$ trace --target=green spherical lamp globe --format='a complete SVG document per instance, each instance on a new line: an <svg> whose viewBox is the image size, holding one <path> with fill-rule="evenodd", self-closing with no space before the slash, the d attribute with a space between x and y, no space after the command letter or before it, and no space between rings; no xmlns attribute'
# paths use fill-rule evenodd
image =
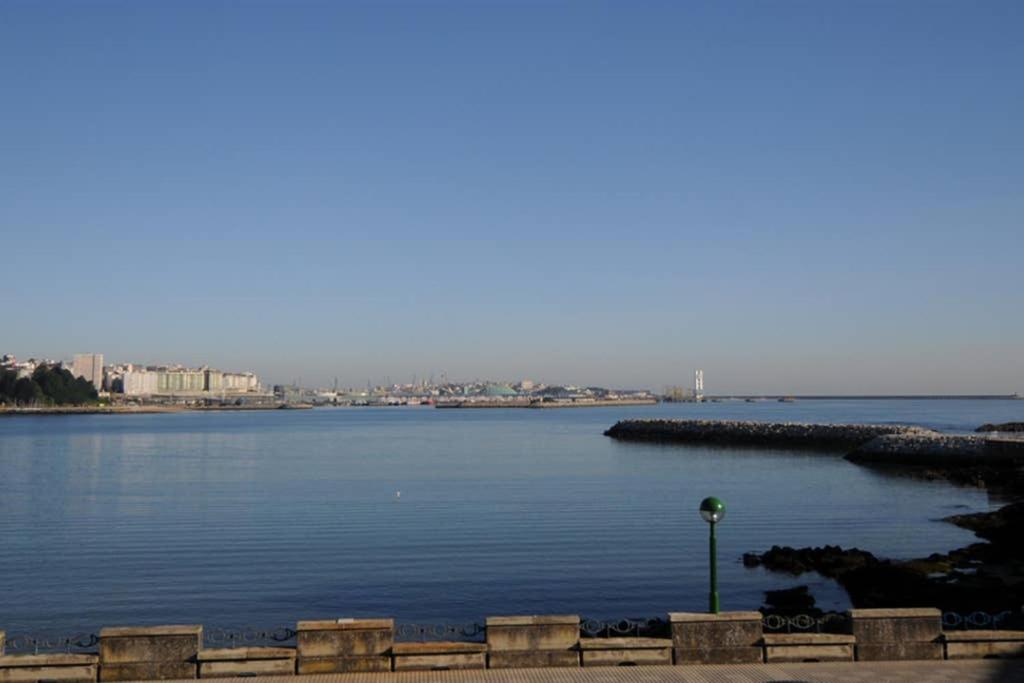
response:
<svg viewBox="0 0 1024 683"><path fill-rule="evenodd" d="M709 523L714 524L720 521L724 518L726 510L724 503L716 497L707 497L701 502L699 510L702 518Z"/></svg>

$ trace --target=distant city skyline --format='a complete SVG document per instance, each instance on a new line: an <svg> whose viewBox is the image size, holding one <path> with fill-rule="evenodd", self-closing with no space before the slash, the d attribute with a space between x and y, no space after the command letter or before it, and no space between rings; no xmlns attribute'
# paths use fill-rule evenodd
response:
<svg viewBox="0 0 1024 683"><path fill-rule="evenodd" d="M1022 2L776 3L741 2L645 3L211 3L11 2L0 4L0 77L7 93L0 130L0 248L4 256L0 348L15 354L70 359L77 353L102 353L108 362L177 363L256 371L267 385L300 379L308 386L355 385L445 372L451 377L651 389L692 384L694 368L705 370L707 394L1024 394L1024 192Z"/></svg>
<svg viewBox="0 0 1024 683"><path fill-rule="evenodd" d="M818 395L823 396L892 395L1020 395L1024 392L1011 390L997 391L974 390L925 392L921 391L893 391L795 390L791 389L765 390L724 386L705 389L703 368L685 370L671 381L666 380L658 384L624 384L606 383L584 379L575 381L554 381L537 374L510 377L492 373L470 376L454 375L446 371L437 372L415 373L406 376L388 373L378 377L367 376L363 382L343 380L341 375L327 376L315 373L315 377L323 377L323 381L317 380L310 381L300 376L289 378L266 378L259 368L227 366L206 362L186 363L166 360L147 362L115 360L103 364L109 368L121 368L133 364L137 369L149 367L174 368L208 368L238 374L253 373L264 380L265 389L275 385L303 387L309 389L330 389L336 386L340 390L363 390L368 385L373 388L429 384L435 386L446 384L476 384L557 386L598 387L613 389L647 390L658 393L680 390L713 396L728 395ZM0 354L9 353L19 361L30 360L74 363L76 374L84 374L77 369L84 356L98 356L102 362L103 354L44 355L31 353L19 354L0 349ZM700 386L695 385L695 372L700 374Z"/></svg>

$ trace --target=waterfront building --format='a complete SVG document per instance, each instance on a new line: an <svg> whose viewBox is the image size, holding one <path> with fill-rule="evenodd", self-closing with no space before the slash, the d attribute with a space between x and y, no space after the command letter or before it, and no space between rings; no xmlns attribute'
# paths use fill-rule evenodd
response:
<svg viewBox="0 0 1024 683"><path fill-rule="evenodd" d="M71 370L73 375L77 377L81 377L91 382L98 391L103 389L104 370L103 367L104 354L90 353L86 354L74 354Z"/></svg>
<svg viewBox="0 0 1024 683"><path fill-rule="evenodd" d="M507 385L495 384L487 384L479 393L483 396L491 398L508 398L517 396L519 394L514 389Z"/></svg>
<svg viewBox="0 0 1024 683"><path fill-rule="evenodd" d="M243 372L239 373L231 372L225 372L221 374L221 390L227 393L248 393L260 391L260 383L258 378L253 372ZM211 387L209 390L214 391Z"/></svg>
<svg viewBox="0 0 1024 683"><path fill-rule="evenodd" d="M251 372L224 372L206 367L193 369L180 366L150 366L146 367L127 365L120 373L122 393L128 396L185 396L194 397L235 395L260 392L260 384L258 376Z"/></svg>

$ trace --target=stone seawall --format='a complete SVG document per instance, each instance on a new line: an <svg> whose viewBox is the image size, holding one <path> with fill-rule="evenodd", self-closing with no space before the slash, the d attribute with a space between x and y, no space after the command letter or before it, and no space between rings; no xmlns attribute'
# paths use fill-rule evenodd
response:
<svg viewBox="0 0 1024 683"><path fill-rule="evenodd" d="M827 424L781 423L714 420L625 420L617 423L605 432L606 436L623 440L734 445L822 448L848 451L881 436L896 435L914 436L939 434L923 428L903 425L868 424Z"/></svg>

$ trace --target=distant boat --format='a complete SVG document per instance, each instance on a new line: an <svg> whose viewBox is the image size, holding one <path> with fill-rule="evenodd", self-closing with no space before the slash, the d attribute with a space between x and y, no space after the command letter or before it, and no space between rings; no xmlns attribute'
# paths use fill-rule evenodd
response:
<svg viewBox="0 0 1024 683"><path fill-rule="evenodd" d="M793 397L790 396L786 397L782 397L778 399L778 402L785 403L792 403L796 401L797 400Z"/></svg>

